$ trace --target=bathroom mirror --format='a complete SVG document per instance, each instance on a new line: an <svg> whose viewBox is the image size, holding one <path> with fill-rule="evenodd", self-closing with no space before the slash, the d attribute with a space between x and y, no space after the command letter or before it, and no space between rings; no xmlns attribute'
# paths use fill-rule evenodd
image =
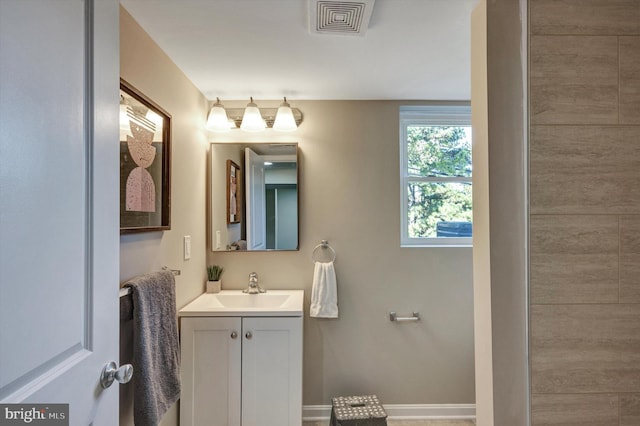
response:
<svg viewBox="0 0 640 426"><path fill-rule="evenodd" d="M298 250L298 143L229 143L212 143L210 147L210 245L212 251Z"/></svg>

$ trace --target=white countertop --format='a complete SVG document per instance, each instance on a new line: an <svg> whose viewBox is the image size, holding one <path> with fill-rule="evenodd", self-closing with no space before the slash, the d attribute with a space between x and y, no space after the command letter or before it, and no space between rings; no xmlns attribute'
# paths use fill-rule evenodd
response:
<svg viewBox="0 0 640 426"><path fill-rule="evenodd" d="M269 290L265 293L251 295L243 293L239 290L224 290L218 293L204 293L179 311L178 316L182 317L205 316L276 316L299 317L303 316L303 310L304 290Z"/></svg>

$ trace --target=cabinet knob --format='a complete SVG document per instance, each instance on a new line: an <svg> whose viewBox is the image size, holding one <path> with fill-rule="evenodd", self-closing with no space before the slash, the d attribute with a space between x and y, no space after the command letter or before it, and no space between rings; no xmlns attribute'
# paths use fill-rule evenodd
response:
<svg viewBox="0 0 640 426"><path fill-rule="evenodd" d="M230 335L230 336L232 339L236 339L237 337L238 336L236 331L233 331Z"/></svg>
<svg viewBox="0 0 640 426"><path fill-rule="evenodd" d="M251 332L249 330L245 335L245 336L247 339L251 339L253 337Z"/></svg>

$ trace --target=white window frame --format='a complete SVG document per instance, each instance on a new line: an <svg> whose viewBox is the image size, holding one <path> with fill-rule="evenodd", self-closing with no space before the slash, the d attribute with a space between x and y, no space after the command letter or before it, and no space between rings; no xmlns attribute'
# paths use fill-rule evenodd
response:
<svg viewBox="0 0 640 426"><path fill-rule="evenodd" d="M469 103L465 105L432 105L410 106L400 106L399 114L400 118L400 195L401 217L401 247L472 247L472 237L410 238L408 234L408 201L407 186L409 181L428 182L472 182L472 177L457 177L441 178L408 176L407 142L407 127L412 126L471 126L471 107Z"/></svg>

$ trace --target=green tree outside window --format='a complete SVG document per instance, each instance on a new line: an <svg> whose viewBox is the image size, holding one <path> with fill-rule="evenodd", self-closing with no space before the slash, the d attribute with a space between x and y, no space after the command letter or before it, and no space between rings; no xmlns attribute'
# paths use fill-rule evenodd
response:
<svg viewBox="0 0 640 426"><path fill-rule="evenodd" d="M413 238L437 238L437 227L439 222L472 222L472 189L471 180L472 170L470 126L433 126L413 125L407 127L407 167L408 237Z"/></svg>

